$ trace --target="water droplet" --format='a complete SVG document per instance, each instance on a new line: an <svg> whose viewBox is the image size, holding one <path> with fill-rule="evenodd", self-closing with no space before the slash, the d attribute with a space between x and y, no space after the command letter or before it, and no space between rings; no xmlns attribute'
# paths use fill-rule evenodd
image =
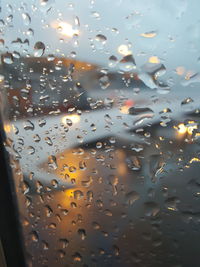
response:
<svg viewBox="0 0 200 267"><path fill-rule="evenodd" d="M119 181L117 176L113 175L110 175L109 178L109 183L111 184L113 191L113 195L117 195L117 186Z"/></svg>
<svg viewBox="0 0 200 267"><path fill-rule="evenodd" d="M86 162L84 161L80 161L79 163L79 167L81 170L85 170L86 168Z"/></svg>
<svg viewBox="0 0 200 267"><path fill-rule="evenodd" d="M82 143L84 139L83 138L81 135L77 135L77 139L79 143Z"/></svg>
<svg viewBox="0 0 200 267"><path fill-rule="evenodd" d="M34 46L34 51L35 49L34 54L35 57L40 57L44 54L45 50L45 46L44 43L40 42L36 42Z"/></svg>
<svg viewBox="0 0 200 267"><path fill-rule="evenodd" d="M13 131L15 135L16 133L16 136L19 132L19 128L17 126L13 125ZM1 78L0 77L0 79L1 79Z"/></svg>
<svg viewBox="0 0 200 267"><path fill-rule="evenodd" d="M96 144L96 148L100 149L101 147L102 149L102 143L101 142L97 142Z"/></svg>
<svg viewBox="0 0 200 267"><path fill-rule="evenodd" d="M51 180L51 185L55 188L59 187L58 186L58 181L56 179L52 179L54 180Z"/></svg>
<svg viewBox="0 0 200 267"><path fill-rule="evenodd" d="M40 181L36 181L36 189L37 193L41 193L42 190L44 186L43 185Z"/></svg>
<svg viewBox="0 0 200 267"><path fill-rule="evenodd" d="M31 19L29 15L30 14L24 13L22 13L22 17L25 25L27 26L31 23Z"/></svg>
<svg viewBox="0 0 200 267"><path fill-rule="evenodd" d="M86 232L85 229L79 229L78 232L79 237L80 235L81 240L85 240L86 236Z"/></svg>
<svg viewBox="0 0 200 267"><path fill-rule="evenodd" d="M7 64L12 64L14 62L13 59L13 55L10 53L5 53L7 54L3 55L3 62Z"/></svg>
<svg viewBox="0 0 200 267"><path fill-rule="evenodd" d="M47 242L43 240L42 243L42 247L44 250L48 250L49 248L49 244Z"/></svg>
<svg viewBox="0 0 200 267"><path fill-rule="evenodd" d="M76 172L76 167L74 166L70 166L69 168L69 172L73 173Z"/></svg>
<svg viewBox="0 0 200 267"><path fill-rule="evenodd" d="M32 231L30 234L31 240L34 242L38 242L39 238L39 237L36 231Z"/></svg>
<svg viewBox="0 0 200 267"><path fill-rule="evenodd" d="M41 139L39 135L37 134L33 136L34 142L40 142Z"/></svg>
<svg viewBox="0 0 200 267"><path fill-rule="evenodd" d="M157 32L155 31L148 31L150 32L146 32L139 35L146 38L154 38L157 34Z"/></svg>
<svg viewBox="0 0 200 267"><path fill-rule="evenodd" d="M72 257L75 262L81 262L82 261L82 257L80 253L76 252Z"/></svg>
<svg viewBox="0 0 200 267"><path fill-rule="evenodd" d="M47 0L40 0L40 5L44 6L49 4L51 1Z"/></svg>
<svg viewBox="0 0 200 267"><path fill-rule="evenodd" d="M45 208L45 212L47 217L49 217L53 215L53 211L49 205L46 205Z"/></svg>
<svg viewBox="0 0 200 267"><path fill-rule="evenodd" d="M74 198L75 200L79 200L83 198L83 196L84 196L82 191L78 190L74 191Z"/></svg>
<svg viewBox="0 0 200 267"><path fill-rule="evenodd" d="M138 107L139 108L135 107L131 107L130 109L129 107L129 114L134 115L139 115L143 114L142 115L146 113L153 115L154 113L150 108L146 108Z"/></svg>
<svg viewBox="0 0 200 267"><path fill-rule="evenodd" d="M75 16L74 21L74 23L76 27L80 27L80 21L78 16Z"/></svg>
<svg viewBox="0 0 200 267"><path fill-rule="evenodd" d="M131 146L130 146L132 151L140 152L144 150L144 147L142 145L138 144L131 144Z"/></svg>
<svg viewBox="0 0 200 267"><path fill-rule="evenodd" d="M133 205L134 204L136 200L138 200L140 196L139 195L136 191L132 191L128 193L127 193L125 197L127 205L128 204L129 205Z"/></svg>
<svg viewBox="0 0 200 267"><path fill-rule="evenodd" d="M118 248L115 244L113 247L113 251L115 256L119 256L120 252L119 247Z"/></svg>
<svg viewBox="0 0 200 267"><path fill-rule="evenodd" d="M19 59L20 57L20 53L15 51L13 51L12 56L13 54L13 58L15 58Z"/></svg>
<svg viewBox="0 0 200 267"><path fill-rule="evenodd" d="M107 209L104 211L104 213L105 215L111 217L113 215L111 211Z"/></svg>
<svg viewBox="0 0 200 267"><path fill-rule="evenodd" d="M195 101L190 97L189 97L185 99L181 102L181 105L186 105L191 103Z"/></svg>
<svg viewBox="0 0 200 267"><path fill-rule="evenodd" d="M88 191L87 194L87 200L90 202L92 202L93 198L93 192L92 191Z"/></svg>
<svg viewBox="0 0 200 267"><path fill-rule="evenodd" d="M60 242L63 249L67 248L69 244L69 241L66 239L60 239L59 242Z"/></svg>
<svg viewBox="0 0 200 267"><path fill-rule="evenodd" d="M35 152L35 148L32 146L30 146L27 148L28 152L29 155L33 155Z"/></svg>
<svg viewBox="0 0 200 267"><path fill-rule="evenodd" d="M62 209L62 214L65 216L70 212L66 209Z"/></svg>
<svg viewBox="0 0 200 267"><path fill-rule="evenodd" d="M54 61L55 57L53 54L49 54L47 57L47 60L50 61Z"/></svg>
<svg viewBox="0 0 200 267"><path fill-rule="evenodd" d="M48 157L48 165L51 169L56 170L58 168L57 161L55 156L52 155Z"/></svg>
<svg viewBox="0 0 200 267"><path fill-rule="evenodd" d="M116 66L118 62L118 61L117 57L113 56L111 56L110 55L109 60L108 66L112 68Z"/></svg>
<svg viewBox="0 0 200 267"><path fill-rule="evenodd" d="M29 177L30 180L33 180L34 176L34 172L30 172Z"/></svg>
<svg viewBox="0 0 200 267"><path fill-rule="evenodd" d="M89 177L88 180L83 180L81 183L83 187L88 187L92 184L93 180L92 177Z"/></svg>
<svg viewBox="0 0 200 267"><path fill-rule="evenodd" d="M13 21L13 15L10 15L6 17L6 20L10 25Z"/></svg>
<svg viewBox="0 0 200 267"><path fill-rule="evenodd" d="M22 192L24 195L28 193L30 191L30 187L27 181L23 181L21 184L21 188Z"/></svg>
<svg viewBox="0 0 200 267"><path fill-rule="evenodd" d="M92 223L93 229L97 230L100 229L100 225L96 222L94 222Z"/></svg>
<svg viewBox="0 0 200 267"><path fill-rule="evenodd" d="M26 33L28 36L29 37L33 37L34 36L34 32L33 29L29 28Z"/></svg>
<svg viewBox="0 0 200 267"><path fill-rule="evenodd" d="M58 253L58 257L63 258L65 257L66 253L62 250L58 250L57 253Z"/></svg>
<svg viewBox="0 0 200 267"><path fill-rule="evenodd" d="M29 130L33 131L35 127L33 123L29 120L27 120L24 124L24 128L25 130Z"/></svg>
<svg viewBox="0 0 200 267"><path fill-rule="evenodd" d="M116 34L115 35L119 34L119 30L116 28L112 28L111 30L112 34Z"/></svg>
<svg viewBox="0 0 200 267"><path fill-rule="evenodd" d="M47 226L51 229L56 229L56 224L55 223L51 223Z"/></svg>
<svg viewBox="0 0 200 267"><path fill-rule="evenodd" d="M104 35L100 34L96 35L96 36L94 40L94 42L96 49L100 50L103 49L106 43L107 39Z"/></svg>
<svg viewBox="0 0 200 267"><path fill-rule="evenodd" d="M70 54L71 58L76 58L77 55L75 51L72 51Z"/></svg>
<svg viewBox="0 0 200 267"><path fill-rule="evenodd" d="M177 197L171 197L167 199L166 198L165 205L167 209L172 211L176 211L178 210L177 205L180 201Z"/></svg>
<svg viewBox="0 0 200 267"><path fill-rule="evenodd" d="M103 89L107 89L109 87L110 83L109 77L106 75L104 75L100 77L99 82L101 88Z"/></svg>
<svg viewBox="0 0 200 267"><path fill-rule="evenodd" d="M96 19L100 19L100 14L98 12L94 11L92 13L91 11L91 16Z"/></svg>
<svg viewBox="0 0 200 267"><path fill-rule="evenodd" d="M134 156L127 158L127 164L130 169L134 171L139 171L141 168L141 164L139 158L137 156Z"/></svg>
<svg viewBox="0 0 200 267"><path fill-rule="evenodd" d="M51 146L53 145L53 143L50 137L45 137L45 140L48 145Z"/></svg>
<svg viewBox="0 0 200 267"><path fill-rule="evenodd" d="M163 168L165 164L165 163L160 155L151 155L150 157L150 161L149 165L150 173L152 181L153 182L155 182L157 177L160 176L158 175L164 172Z"/></svg>
<svg viewBox="0 0 200 267"><path fill-rule="evenodd" d="M152 57L148 60L151 61L147 63L142 66L142 73L139 74L139 78L149 87L152 89L157 88L160 90L159 93L163 94L168 92L169 88L167 85L163 84L159 81L159 77L165 74L166 73L166 69L164 65L161 63L160 63L158 59L155 59L158 57Z"/></svg>
<svg viewBox="0 0 200 267"><path fill-rule="evenodd" d="M73 124L72 120L68 118L66 119L66 123L68 126L72 126Z"/></svg>
<svg viewBox="0 0 200 267"><path fill-rule="evenodd" d="M184 86L187 86L191 84L198 83L200 82L200 74L198 73L188 73L185 77L183 81L180 83Z"/></svg>
<svg viewBox="0 0 200 267"><path fill-rule="evenodd" d="M124 72L130 72L135 69L136 69L136 64L134 59L132 55L126 55L128 56L124 56L122 59L121 61L120 59L119 65L119 69Z"/></svg>
<svg viewBox="0 0 200 267"><path fill-rule="evenodd" d="M47 12L50 12L55 2L55 0L39 0L40 4L40 10L47 14L49 13Z"/></svg>
<svg viewBox="0 0 200 267"><path fill-rule="evenodd" d="M145 215L149 217L150 216L155 216L159 213L160 209L157 203L153 202L146 202L144 203L145 211Z"/></svg>
<svg viewBox="0 0 200 267"><path fill-rule="evenodd" d="M3 28L5 25L4 19L3 21L1 18L0 23L0 28Z"/></svg>

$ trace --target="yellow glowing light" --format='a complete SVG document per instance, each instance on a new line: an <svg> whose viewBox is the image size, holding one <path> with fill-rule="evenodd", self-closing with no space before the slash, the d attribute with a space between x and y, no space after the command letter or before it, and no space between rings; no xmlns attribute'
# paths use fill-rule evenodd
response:
<svg viewBox="0 0 200 267"><path fill-rule="evenodd" d="M193 158L188 162L191 163L196 162L200 162L200 159L195 157Z"/></svg>
<svg viewBox="0 0 200 267"><path fill-rule="evenodd" d="M150 57L148 61L149 61L149 63L157 64L161 62L160 61L158 57L157 56L154 56Z"/></svg>
<svg viewBox="0 0 200 267"><path fill-rule="evenodd" d="M177 130L179 134L183 134L187 133L187 127L182 123L178 125L179 126L174 128L177 129Z"/></svg>
<svg viewBox="0 0 200 267"><path fill-rule="evenodd" d="M182 123L180 124L176 127L177 126L173 127L178 131L178 133L182 135L182 134L186 134L186 133L190 135L192 135L193 131L198 128L197 127L197 126L194 121L189 121L188 124L188 126L187 126Z"/></svg>
<svg viewBox="0 0 200 267"><path fill-rule="evenodd" d="M4 124L4 130L6 133L10 133L11 131L11 125L9 124Z"/></svg>
<svg viewBox="0 0 200 267"><path fill-rule="evenodd" d="M72 198L73 196L73 194L74 190L69 189L65 191L65 193L68 198Z"/></svg>
<svg viewBox="0 0 200 267"><path fill-rule="evenodd" d="M64 35L69 37L73 37L76 33L77 36L79 34L79 30L75 29L73 29L72 25L68 23L64 22L60 22L58 26L59 32Z"/></svg>
<svg viewBox="0 0 200 267"><path fill-rule="evenodd" d="M120 109L120 112L123 114L129 114L129 108L131 107L124 105L126 106L122 106Z"/></svg>
<svg viewBox="0 0 200 267"><path fill-rule="evenodd" d="M122 46L121 44L118 48L118 53L119 53L125 56L132 54L133 53L129 50L127 45L122 44Z"/></svg>
<svg viewBox="0 0 200 267"><path fill-rule="evenodd" d="M72 124L75 124L79 122L80 120L80 116L75 114L70 114L72 115L63 116L61 120L62 122L62 123L66 124L67 120L71 120Z"/></svg>

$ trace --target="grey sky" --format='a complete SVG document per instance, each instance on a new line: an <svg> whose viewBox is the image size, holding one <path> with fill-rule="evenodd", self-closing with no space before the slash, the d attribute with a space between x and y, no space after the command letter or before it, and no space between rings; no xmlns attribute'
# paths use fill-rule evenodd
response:
<svg viewBox="0 0 200 267"><path fill-rule="evenodd" d="M32 54L34 45L38 40L42 42L46 45L45 55L49 54L62 55L69 57L72 51L76 52L78 60L99 64L108 68L109 56L115 55L120 61L123 56L118 51L118 47L123 44L129 45L129 49L134 56L138 69L149 60L150 57L157 56L167 69L166 75L170 77L174 75L174 70L179 66L183 66L188 71L198 72L199 67L198 58L200 55L200 35L199 4L199 0L175 0L171 1L157 0L152 1L146 0L99 0L95 1L83 0L66 1L64 0L51 0L47 1L37 0L29 0L23 2L13 0L9 1L2 1L2 12L1 17L5 22L3 28L5 44L4 50L11 52L18 51L21 55ZM77 38L68 37L61 33L52 26L57 21L66 22L75 27L75 18L79 17L80 27L78 27L79 35ZM10 43L18 38L28 39L31 44L24 53L22 47L16 47ZM107 39L102 49L98 49L98 42L93 41L98 34L104 35ZM141 36L142 33L154 32L155 36L151 38ZM22 17L23 13L28 14L31 19L30 24L25 17L25 23ZM27 33L28 29L34 30L34 36L30 37ZM13 20L9 22L9 15L13 15ZM8 5L12 6L12 10L6 6ZM58 40L63 38L63 42Z"/></svg>

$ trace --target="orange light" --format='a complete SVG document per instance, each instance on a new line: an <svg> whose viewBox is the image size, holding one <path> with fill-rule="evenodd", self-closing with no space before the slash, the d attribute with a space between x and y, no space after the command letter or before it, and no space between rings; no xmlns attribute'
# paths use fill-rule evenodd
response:
<svg viewBox="0 0 200 267"><path fill-rule="evenodd" d="M157 35L156 32L152 31L153 32L149 32L140 34L140 36L147 38L152 38L156 36Z"/></svg>
<svg viewBox="0 0 200 267"><path fill-rule="evenodd" d="M176 73L181 76L182 75L185 73L185 68L182 66L180 66L176 68Z"/></svg>
<svg viewBox="0 0 200 267"><path fill-rule="evenodd" d="M123 106L120 108L120 113L125 114L129 114L129 106L125 106L127 105Z"/></svg>
<svg viewBox="0 0 200 267"><path fill-rule="evenodd" d="M4 124L4 130L6 133L10 133L11 131L11 125L9 124Z"/></svg>
<svg viewBox="0 0 200 267"><path fill-rule="evenodd" d="M150 57L148 61L150 62L148 63L159 64L160 62L160 61L158 57L157 56L154 56Z"/></svg>

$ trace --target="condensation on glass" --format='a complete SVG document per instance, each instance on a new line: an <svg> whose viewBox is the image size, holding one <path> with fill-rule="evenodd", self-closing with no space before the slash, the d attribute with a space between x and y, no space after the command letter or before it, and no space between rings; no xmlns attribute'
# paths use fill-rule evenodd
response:
<svg viewBox="0 0 200 267"><path fill-rule="evenodd" d="M200 87L200 39L199 0L177 0L170 1L126 0L94 0L76 1L33 0L21 1L7 0L1 1L0 26L0 43L1 51L0 74L1 109L6 137L5 148L9 153L20 213L19 220L22 226L25 243L27 266L40 267L85 266L140 266L144 267L171 266L199 266L200 234L200 167L199 130Z"/></svg>

